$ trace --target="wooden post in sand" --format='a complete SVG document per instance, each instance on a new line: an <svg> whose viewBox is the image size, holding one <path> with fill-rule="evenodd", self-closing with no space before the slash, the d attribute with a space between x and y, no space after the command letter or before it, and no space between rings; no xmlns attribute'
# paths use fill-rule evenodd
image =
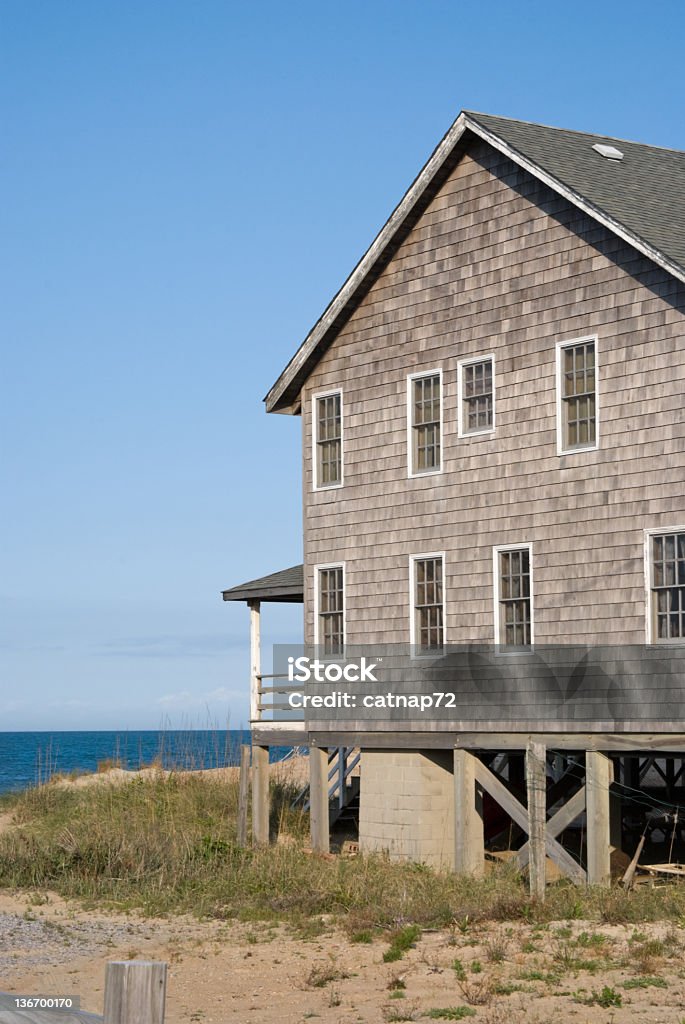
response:
<svg viewBox="0 0 685 1024"><path fill-rule="evenodd" d="M250 780L250 757L251 749L249 744L242 744L241 749L239 784L237 830L237 842L240 847L245 847L247 843L248 804Z"/></svg>
<svg viewBox="0 0 685 1024"><path fill-rule="evenodd" d="M103 1024L163 1024L164 1019L167 967L165 962L141 961L108 962L106 969Z"/></svg>

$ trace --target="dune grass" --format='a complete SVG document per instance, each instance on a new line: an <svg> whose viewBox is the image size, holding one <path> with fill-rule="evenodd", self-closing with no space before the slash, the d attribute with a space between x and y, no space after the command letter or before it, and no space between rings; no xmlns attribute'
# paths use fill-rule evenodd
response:
<svg viewBox="0 0 685 1024"><path fill-rule="evenodd" d="M579 918L616 923L685 919L685 887L640 888L631 894L621 889L586 892L564 881L549 887L544 905L529 900L524 880L505 865L479 880L433 871L422 865L392 863L382 856L325 859L306 851L307 815L290 809L294 790L285 782L272 783L272 834L281 839L270 847L241 849L236 842L237 784L205 775L175 774L138 778L120 785L104 784L85 787L45 785L2 800L4 808L13 812L16 826L0 834L0 886L33 891L52 890L60 895L122 908L138 908L149 914L191 913L203 917L300 922L325 914L355 934L399 929L411 924L426 927L459 927L459 923L492 920L542 921Z"/></svg>

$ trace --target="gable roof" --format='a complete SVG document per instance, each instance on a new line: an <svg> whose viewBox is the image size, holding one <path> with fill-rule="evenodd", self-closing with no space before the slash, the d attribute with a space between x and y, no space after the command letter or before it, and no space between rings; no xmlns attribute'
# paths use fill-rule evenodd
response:
<svg viewBox="0 0 685 1024"><path fill-rule="evenodd" d="M354 309L366 293L463 154L468 142L477 137L487 142L633 246L679 280L685 282L685 152L471 112L460 113L374 241L321 316L264 399L268 412L299 413L298 398L302 384ZM597 143L616 146L624 155L621 161L607 159L592 148Z"/></svg>
<svg viewBox="0 0 685 1024"><path fill-rule="evenodd" d="M222 592L223 601L246 601L257 600L279 602L291 602L302 603L304 598L304 580L303 565L301 564L239 585Z"/></svg>

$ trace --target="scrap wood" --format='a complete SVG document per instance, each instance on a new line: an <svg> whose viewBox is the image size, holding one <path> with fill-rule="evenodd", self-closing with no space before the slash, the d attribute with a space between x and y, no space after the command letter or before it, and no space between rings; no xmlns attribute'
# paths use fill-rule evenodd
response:
<svg viewBox="0 0 685 1024"><path fill-rule="evenodd" d="M664 863L666 864L638 865L641 870L649 872L651 874L663 874L672 876L685 878L685 866L677 863Z"/></svg>
<svg viewBox="0 0 685 1024"><path fill-rule="evenodd" d="M645 843L645 835L644 832L639 841L636 851L625 872L621 880L621 884L628 888L632 885L635 873L638 866L638 862Z"/></svg>

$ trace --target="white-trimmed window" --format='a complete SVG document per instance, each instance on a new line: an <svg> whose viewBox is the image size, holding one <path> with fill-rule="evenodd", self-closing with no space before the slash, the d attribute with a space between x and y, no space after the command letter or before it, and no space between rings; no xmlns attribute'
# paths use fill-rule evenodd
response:
<svg viewBox="0 0 685 1024"><path fill-rule="evenodd" d="M597 336L589 336L582 338L557 343L557 448L559 454L597 448L599 439L599 409L597 347Z"/></svg>
<svg viewBox="0 0 685 1024"><path fill-rule="evenodd" d="M442 466L442 369L437 369L411 375L407 379L408 464L410 477L441 472Z"/></svg>
<svg viewBox="0 0 685 1024"><path fill-rule="evenodd" d="M343 482L343 428L342 389L332 391L313 395L312 400L312 428L314 440L313 478L314 482L314 490L341 486Z"/></svg>
<svg viewBox="0 0 685 1024"><path fill-rule="evenodd" d="M685 526L676 528L646 531L645 540L646 575L648 592L647 601L647 634L649 643L685 644Z"/></svg>
<svg viewBox="0 0 685 1024"><path fill-rule="evenodd" d="M444 634L445 608L444 583L445 559L444 553L429 553L410 557L410 642L415 653L422 655L441 653L445 641Z"/></svg>
<svg viewBox="0 0 685 1024"><path fill-rule="evenodd" d="M323 654L338 655L343 654L345 641L345 570L344 563L315 566L315 644L323 649Z"/></svg>
<svg viewBox="0 0 685 1024"><path fill-rule="evenodd" d="M493 548L494 603L495 623L495 643L502 646L515 647L527 647L533 644L534 631L533 626L533 553L531 544L501 545Z"/></svg>
<svg viewBox="0 0 685 1024"><path fill-rule="evenodd" d="M495 356L490 354L458 362L458 432L460 437L488 433L495 429Z"/></svg>

